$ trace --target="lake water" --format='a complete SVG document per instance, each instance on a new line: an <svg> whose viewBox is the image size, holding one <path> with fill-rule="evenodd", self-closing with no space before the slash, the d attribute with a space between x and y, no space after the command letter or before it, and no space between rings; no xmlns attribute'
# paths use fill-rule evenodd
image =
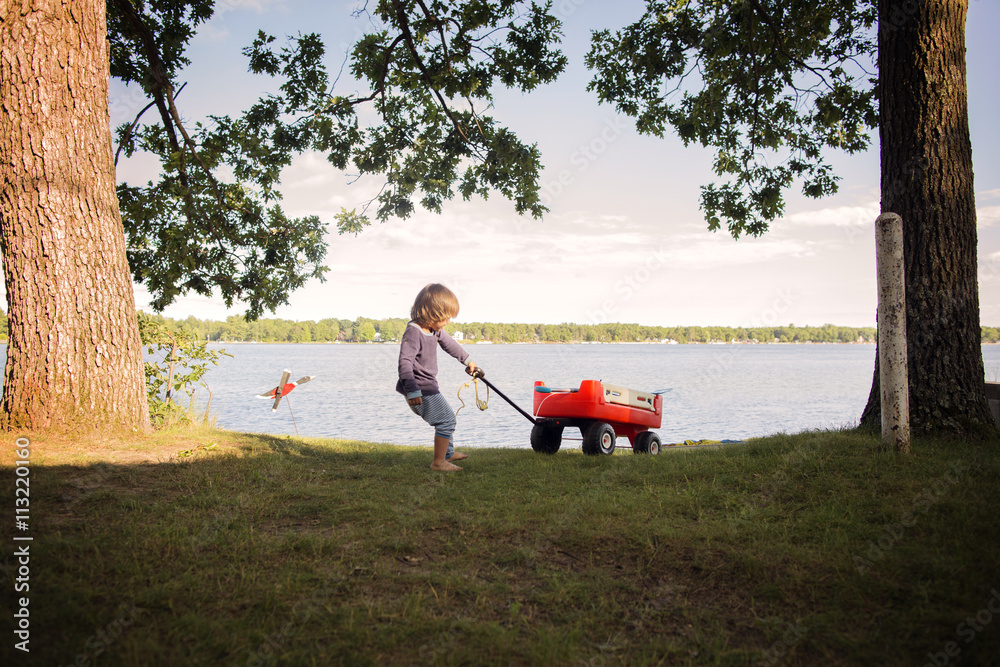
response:
<svg viewBox="0 0 1000 667"><path fill-rule="evenodd" d="M469 345L470 357L484 369L493 385L530 413L535 379L554 387L578 386L582 379L595 379L646 391L665 390L663 425L658 431L665 444L691 439L737 439L770 434L856 425L867 399L874 369L875 345ZM396 391L398 345L267 344L225 344L224 348L235 357L226 359L206 377L213 394L212 410L220 427L277 434L309 435L426 445L432 441L432 430L410 411ZM531 423L496 395L491 397L487 411L477 410L473 386L460 393L467 406L460 411L455 440L458 446L528 446ZM317 378L290 393L292 413L284 403L272 414L269 402L253 396L277 384L284 368L292 370L292 380L308 374ZM469 380L462 365L439 350L439 383L443 394L456 409L461 405L456 393ZM1000 371L1000 346L984 346L987 373ZM485 398L485 386L480 384L480 398ZM579 435L574 428L566 437Z"/></svg>
<svg viewBox="0 0 1000 667"><path fill-rule="evenodd" d="M691 439L731 439L856 425L869 394L874 366L875 345L697 345L625 344L621 345L468 345L472 360L482 366L491 382L524 409L531 413L533 384L538 379L553 387L578 386L582 379L594 379L645 391L665 390L663 424L657 431L666 444ZM398 345L254 344L229 343L219 346L235 356L225 359L205 377L212 394L211 412L221 428L275 434L298 434L429 446L433 437L430 427L410 412L403 398L395 392ZM491 397L487 411L477 410L472 386L460 394L467 405L460 411L455 438L457 446L528 447L531 424L498 396ZM462 365L439 350L439 382L443 394L456 409L461 405L455 393L469 380ZM277 412L271 412L271 402L254 396L278 384L284 368L291 369L293 380L305 375L317 376L285 397ZM1000 346L983 346L987 379L995 381L1000 373ZM195 396L203 407L208 394L201 388ZM480 384L480 398L485 398L485 386ZM566 437L578 437L575 428ZM569 440L564 447L579 446Z"/></svg>

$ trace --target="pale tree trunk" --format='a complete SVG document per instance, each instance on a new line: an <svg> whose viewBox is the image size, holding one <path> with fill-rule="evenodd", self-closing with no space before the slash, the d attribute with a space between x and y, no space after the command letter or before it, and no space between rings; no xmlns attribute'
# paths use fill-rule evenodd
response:
<svg viewBox="0 0 1000 667"><path fill-rule="evenodd" d="M997 435L985 396L977 273L977 229L966 86L965 45L966 0L879 0L879 73L882 212L898 213L903 219L906 284L907 338L911 428L915 434L939 433ZM879 429L879 371L876 367L872 390L861 425Z"/></svg>
<svg viewBox="0 0 1000 667"><path fill-rule="evenodd" d="M0 427L7 430L110 426L146 430L149 426L143 368L132 285L126 259L124 235L116 197L108 106L109 63L104 0L4 0L0 17L0 169L4 175L0 203L3 263L10 329Z"/></svg>

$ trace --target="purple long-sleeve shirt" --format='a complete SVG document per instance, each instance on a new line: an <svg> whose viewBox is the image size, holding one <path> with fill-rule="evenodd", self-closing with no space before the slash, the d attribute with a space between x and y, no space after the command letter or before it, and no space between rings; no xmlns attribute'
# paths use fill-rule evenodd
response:
<svg viewBox="0 0 1000 667"><path fill-rule="evenodd" d="M436 352L439 346L465 365L470 355L453 339L442 329L428 333L423 331L417 323L410 321L401 339L398 367L399 379L396 386L397 391L409 397L417 395L426 395L440 393L436 377L438 369Z"/></svg>

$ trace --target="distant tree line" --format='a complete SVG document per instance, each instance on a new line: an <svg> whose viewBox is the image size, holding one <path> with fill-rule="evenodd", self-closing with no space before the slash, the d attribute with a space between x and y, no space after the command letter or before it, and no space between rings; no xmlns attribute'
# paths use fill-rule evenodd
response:
<svg viewBox="0 0 1000 667"><path fill-rule="evenodd" d="M490 323L475 322L471 323L452 323L445 328L452 336L460 332L465 341L504 343L656 342L699 343L727 342L750 343L875 343L877 330L871 327L845 327L828 324L818 327L798 327L793 324L776 327L712 327L691 326L661 327L627 323L585 324L557 324ZM230 316L224 321L201 320L194 317L179 320L151 314L150 319L167 325L173 330L184 330L198 339L216 342L344 342L357 343L398 341L407 323L403 317L378 320L361 317L355 320L331 318L314 321L296 321L281 319L262 319L249 323L241 316ZM985 327L981 328L983 343L1000 344L1000 327ZM0 307L0 341L7 341L7 315Z"/></svg>
<svg viewBox="0 0 1000 667"><path fill-rule="evenodd" d="M875 341L875 328L842 327L829 324L819 327L797 327L793 325L774 327L665 327L626 323L576 324L543 324L471 322L449 324L445 329L452 335L471 342L518 343L650 342L672 341L679 343L741 342L776 343L870 343ZM223 342L343 342L358 343L399 341L408 322L403 318L373 319L360 317L355 320L331 318L314 321L296 321L281 319L265 319L249 322L240 316L230 316L224 321L199 320L193 317L177 320L153 316L174 327L183 328L203 340Z"/></svg>

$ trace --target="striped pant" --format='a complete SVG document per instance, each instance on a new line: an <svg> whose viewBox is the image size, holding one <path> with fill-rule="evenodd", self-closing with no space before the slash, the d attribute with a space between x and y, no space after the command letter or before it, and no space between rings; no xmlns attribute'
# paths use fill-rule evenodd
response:
<svg viewBox="0 0 1000 667"><path fill-rule="evenodd" d="M456 425L455 413L441 393L422 396L422 403L418 405L409 405L411 410L429 424L435 428L435 436L448 439L449 444L447 449L446 458L451 459L454 449L452 438Z"/></svg>

